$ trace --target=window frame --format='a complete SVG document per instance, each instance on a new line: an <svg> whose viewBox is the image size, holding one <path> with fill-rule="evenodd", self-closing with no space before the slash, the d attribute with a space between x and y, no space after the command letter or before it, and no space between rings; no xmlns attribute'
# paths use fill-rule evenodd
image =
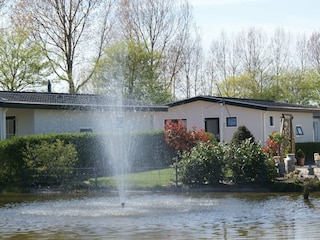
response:
<svg viewBox="0 0 320 240"><path fill-rule="evenodd" d="M274 123L274 116L269 116L269 125L270 127L274 127L275 126Z"/></svg>
<svg viewBox="0 0 320 240"><path fill-rule="evenodd" d="M238 125L237 117L226 117L226 127L237 127ZM232 122L229 121L234 121L234 123Z"/></svg>
<svg viewBox="0 0 320 240"><path fill-rule="evenodd" d="M296 134L297 136L301 136L305 134L304 133L303 129L301 125L296 125Z"/></svg>
<svg viewBox="0 0 320 240"><path fill-rule="evenodd" d="M16 116L6 116L6 139L9 139L15 136L16 136L17 132L17 121ZM11 131L12 129L12 133Z"/></svg>

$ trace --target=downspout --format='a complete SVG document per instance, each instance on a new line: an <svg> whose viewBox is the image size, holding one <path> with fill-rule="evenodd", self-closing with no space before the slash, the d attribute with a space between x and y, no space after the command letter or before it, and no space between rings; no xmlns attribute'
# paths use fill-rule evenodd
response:
<svg viewBox="0 0 320 240"><path fill-rule="evenodd" d="M0 140L5 140L6 138L6 113L8 109L3 109L3 107L1 111L0 109Z"/></svg>
<svg viewBox="0 0 320 240"><path fill-rule="evenodd" d="M267 144L266 143L267 138L266 140L267 133L266 126L267 126L266 121L266 117L267 111L265 111L263 115L263 135L262 137L263 141L263 145Z"/></svg>
<svg viewBox="0 0 320 240"><path fill-rule="evenodd" d="M221 110L220 115L221 120L220 131L220 143L223 143L224 141L224 124L225 126L224 117L224 103L225 105L224 101L219 104L221 105L220 112Z"/></svg>

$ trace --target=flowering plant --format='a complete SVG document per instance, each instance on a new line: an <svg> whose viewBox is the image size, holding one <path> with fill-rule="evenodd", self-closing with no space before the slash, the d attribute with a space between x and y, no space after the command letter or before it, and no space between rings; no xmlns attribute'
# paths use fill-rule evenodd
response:
<svg viewBox="0 0 320 240"><path fill-rule="evenodd" d="M175 121L169 120L166 122L164 134L165 136L165 140L168 145L176 150L181 153L184 151L190 151L192 147L196 145L198 141L206 142L212 139L212 135L208 133L207 133L202 129L201 128L198 132L196 128L196 126L192 127L192 130L187 130L185 125L181 119L177 120L179 121Z"/></svg>
<svg viewBox="0 0 320 240"><path fill-rule="evenodd" d="M279 156L280 154L280 150L281 144L285 139L285 135L281 133L276 131L269 135L268 134L268 138L266 142L266 146L263 148L264 152L268 153L271 156Z"/></svg>

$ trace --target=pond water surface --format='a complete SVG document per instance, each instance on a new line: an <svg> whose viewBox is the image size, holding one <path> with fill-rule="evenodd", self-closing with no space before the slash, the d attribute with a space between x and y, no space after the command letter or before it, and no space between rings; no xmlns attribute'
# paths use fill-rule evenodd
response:
<svg viewBox="0 0 320 240"><path fill-rule="evenodd" d="M320 194L313 193L309 201L303 200L301 194L289 193L285 194L257 193L170 193L129 192L124 209L121 207L118 196L114 193L66 194L57 193L27 194L0 194L0 227L1 239L320 239Z"/></svg>

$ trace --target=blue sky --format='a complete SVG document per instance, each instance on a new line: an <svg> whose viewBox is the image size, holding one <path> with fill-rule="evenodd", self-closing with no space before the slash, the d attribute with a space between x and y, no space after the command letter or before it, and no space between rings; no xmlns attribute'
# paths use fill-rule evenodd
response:
<svg viewBox="0 0 320 240"><path fill-rule="evenodd" d="M277 27L281 27L285 30L295 35L304 33L308 35L315 31L320 31L320 0L189 0L193 8L194 17L197 24L201 30L203 43L207 47L211 42L215 38L223 31L228 34L237 33L248 28L253 26L261 29L271 35Z"/></svg>

